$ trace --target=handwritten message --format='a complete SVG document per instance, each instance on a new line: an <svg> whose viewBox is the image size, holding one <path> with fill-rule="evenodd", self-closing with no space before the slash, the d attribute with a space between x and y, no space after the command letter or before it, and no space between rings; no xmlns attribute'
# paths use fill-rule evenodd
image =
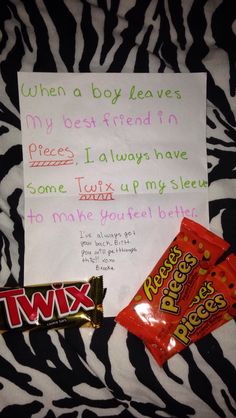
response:
<svg viewBox="0 0 236 418"><path fill-rule="evenodd" d="M92 275L103 275L107 293L104 303L105 315L113 316L127 304L178 230L182 217L188 217L208 226L207 170L205 133L206 79L204 74L94 74L18 73L24 167L25 215L25 284L33 284L86 279Z"/></svg>

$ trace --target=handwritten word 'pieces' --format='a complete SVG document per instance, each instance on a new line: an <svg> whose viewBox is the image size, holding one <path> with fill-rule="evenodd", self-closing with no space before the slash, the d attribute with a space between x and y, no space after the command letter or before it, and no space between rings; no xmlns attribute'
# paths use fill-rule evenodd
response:
<svg viewBox="0 0 236 418"><path fill-rule="evenodd" d="M55 147L51 148L43 146L42 144L30 143L28 146L28 153L30 161L29 162L30 167L42 167L51 166L64 165L73 164L74 153L67 147L61 147L57 148Z"/></svg>

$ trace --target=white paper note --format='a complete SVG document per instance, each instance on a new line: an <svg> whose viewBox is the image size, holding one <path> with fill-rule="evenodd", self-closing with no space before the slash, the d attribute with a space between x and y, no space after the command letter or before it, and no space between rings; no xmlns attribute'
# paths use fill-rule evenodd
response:
<svg viewBox="0 0 236 418"><path fill-rule="evenodd" d="M93 275L103 275L107 292L104 302L105 316L114 316L129 302L177 232L184 215L208 227L208 202L205 122L206 116L206 74L96 74L18 73L18 77L23 147L25 206L25 266L24 281L26 285L32 284L85 279Z"/></svg>

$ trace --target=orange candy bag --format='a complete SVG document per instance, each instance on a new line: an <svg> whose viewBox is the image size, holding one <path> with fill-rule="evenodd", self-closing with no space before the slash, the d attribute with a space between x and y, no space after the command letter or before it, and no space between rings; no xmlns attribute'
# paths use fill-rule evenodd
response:
<svg viewBox="0 0 236 418"><path fill-rule="evenodd" d="M174 355L230 320L236 316L236 255L230 254L224 261L213 267L201 283L195 296L179 322L176 328L165 347L155 344L146 343L147 347L155 358L159 365L161 365Z"/></svg>
<svg viewBox="0 0 236 418"><path fill-rule="evenodd" d="M187 218L183 218L179 232L164 253L129 304L116 316L116 321L149 344L157 344L164 349L168 343L170 336L176 328L182 316L195 294L198 284L198 277L204 277L209 269L215 264L217 260L229 247L228 243L201 225Z"/></svg>

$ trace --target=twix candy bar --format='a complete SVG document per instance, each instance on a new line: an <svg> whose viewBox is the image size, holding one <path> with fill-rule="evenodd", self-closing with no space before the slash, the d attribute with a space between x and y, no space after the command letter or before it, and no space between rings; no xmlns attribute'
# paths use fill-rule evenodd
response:
<svg viewBox="0 0 236 418"><path fill-rule="evenodd" d="M180 231L168 247L127 307L122 310L116 318L116 321L147 343L162 345L165 347L170 335L174 331L187 307L194 296L198 283L199 277L203 278L222 254L229 248L229 244L221 238L198 223L184 217L180 226Z"/></svg>
<svg viewBox="0 0 236 418"><path fill-rule="evenodd" d="M97 328L101 326L103 315L103 277L91 277L87 282L72 282L49 284L34 286L7 288L0 288L0 332L3 332L16 329L25 331L26 330L38 328L54 328L75 326L84 327L92 327Z"/></svg>

